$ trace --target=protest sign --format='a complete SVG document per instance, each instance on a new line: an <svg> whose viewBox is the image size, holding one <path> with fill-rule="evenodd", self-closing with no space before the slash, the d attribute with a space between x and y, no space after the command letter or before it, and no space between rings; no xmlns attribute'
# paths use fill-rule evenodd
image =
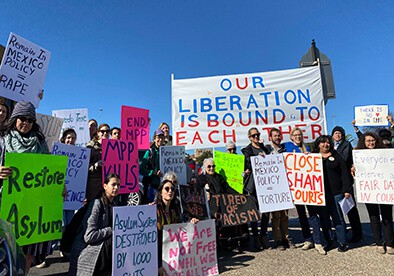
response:
<svg viewBox="0 0 394 276"><path fill-rule="evenodd" d="M186 164L185 147L181 146L162 146L159 148L160 152L160 169L163 175L168 172L174 172L178 177L178 183L181 185L187 184Z"/></svg>
<svg viewBox="0 0 394 276"><path fill-rule="evenodd" d="M258 199L259 209L261 213L284 210L294 208L292 196L289 187L289 183L286 174L286 170L282 154L271 154L273 155L259 156L255 156L251 157L252 170Z"/></svg>
<svg viewBox="0 0 394 276"><path fill-rule="evenodd" d="M158 275L158 256L157 243L158 239L156 205L141 205L137 206L113 207L113 234L112 275Z"/></svg>
<svg viewBox="0 0 394 276"><path fill-rule="evenodd" d="M394 204L394 149L367 149L363 150L353 150L353 157L354 165L356 170L355 175L355 182L357 201L361 203L388 204Z"/></svg>
<svg viewBox="0 0 394 276"><path fill-rule="evenodd" d="M189 223L164 225L163 234L163 266L166 271L167 275L219 275L216 250L217 252L215 221L211 219L209 220L201 221L196 224Z"/></svg>
<svg viewBox="0 0 394 276"><path fill-rule="evenodd" d="M126 106L121 106L121 121L122 139L127 141L132 140L136 140L139 150L144 149L150 149L149 122L149 110L145 109L138 108Z"/></svg>
<svg viewBox="0 0 394 276"><path fill-rule="evenodd" d="M8 221L13 225L17 241L20 246L46 241L60 239L62 235L63 199L62 195L64 188L65 175L67 164L67 157L42 154L22 153L6 153L5 166L13 168L13 175L3 182L1 209L0 218Z"/></svg>
<svg viewBox="0 0 394 276"><path fill-rule="evenodd" d="M215 171L222 175L230 186L239 193L242 194L244 185L243 184L243 178L244 164L245 156L242 154L239 155L237 154L224 153L219 151L214 151L214 158L216 167Z"/></svg>
<svg viewBox="0 0 394 276"><path fill-rule="evenodd" d="M85 193L86 189L87 178L90 158L90 149L69 145L63 144L59 142L55 142L52 149L52 154L57 155L61 155L68 156L68 166L67 166L65 183L67 188L67 194L66 198L64 202L64 210L77 210L82 207L83 202L86 197Z"/></svg>
<svg viewBox="0 0 394 276"><path fill-rule="evenodd" d="M36 116L36 120L41 129L41 131L44 135L49 149L53 149L52 148L54 142L58 142L61 135L61 131L63 123L63 119L47 115L37 113Z"/></svg>
<svg viewBox="0 0 394 276"><path fill-rule="evenodd" d="M102 159L104 163L102 170L103 179L105 179L108 174L113 173L119 175L121 180L121 184L119 192L121 194L137 192L139 191L139 180L138 176L139 172L138 157L138 149L135 141L131 141L108 139L102 139Z"/></svg>
<svg viewBox="0 0 394 276"><path fill-rule="evenodd" d="M389 124L387 117L389 113L389 106L387 105L369 105L365 106L355 106L354 111L355 109L355 125L358 126L388 126Z"/></svg>
<svg viewBox="0 0 394 276"><path fill-rule="evenodd" d="M172 80L172 107L173 139L175 145L184 145L187 150L191 149L224 146L228 141L233 141L239 146L246 146L249 142L247 131L252 127L257 127L262 134L262 138L268 141L269 132L272 127L280 128L284 140L290 140L291 128L300 127L304 133L304 141L309 142L313 141L322 134L327 133L320 70L318 66L303 68L270 72L176 80Z"/></svg>
<svg viewBox="0 0 394 276"><path fill-rule="evenodd" d="M209 203L210 211L222 227L233 226L243 224L260 220L260 214L254 198L247 195L233 194L212 194Z"/></svg>
<svg viewBox="0 0 394 276"><path fill-rule="evenodd" d="M289 184L294 204L309 205L318 205L325 206L324 183L322 160L321 154L288 153L283 153Z"/></svg>
<svg viewBox="0 0 394 276"><path fill-rule="evenodd" d="M88 109L84 108L79 109L54 110L51 112L53 116L64 119L64 120L61 132L68 128L71 128L75 130L77 134L77 139L75 145L77 146L84 147L90 140L90 133L88 123Z"/></svg>
<svg viewBox="0 0 394 276"><path fill-rule="evenodd" d="M49 51L11 32L9 37L0 68L0 95L6 98L16 101L29 101L37 108L40 101L40 97L39 95L43 89L46 75L51 55Z"/></svg>
<svg viewBox="0 0 394 276"><path fill-rule="evenodd" d="M205 189L197 185L180 185L179 190L181 202L182 216L184 219L184 221L189 221L193 218L197 218L203 220L209 218L209 214L207 202Z"/></svg>

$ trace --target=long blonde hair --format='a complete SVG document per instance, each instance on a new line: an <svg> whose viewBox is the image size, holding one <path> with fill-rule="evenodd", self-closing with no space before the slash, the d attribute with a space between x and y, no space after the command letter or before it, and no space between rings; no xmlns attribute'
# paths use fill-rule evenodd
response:
<svg viewBox="0 0 394 276"><path fill-rule="evenodd" d="M296 127L291 130L290 135L292 137L294 134L294 132L299 131L301 134L301 145L299 146L300 150L304 153L304 152L308 152L307 151L306 147L303 141L303 134L301 129L297 127ZM293 142L294 143L293 139L291 138L291 139Z"/></svg>

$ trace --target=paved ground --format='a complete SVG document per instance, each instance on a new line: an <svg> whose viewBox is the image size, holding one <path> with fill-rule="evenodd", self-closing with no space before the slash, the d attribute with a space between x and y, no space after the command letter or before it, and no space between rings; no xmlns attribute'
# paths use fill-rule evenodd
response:
<svg viewBox="0 0 394 276"><path fill-rule="evenodd" d="M349 251L341 253L334 249L324 256L320 255L313 249L306 251L299 249L290 249L283 251L273 250L265 250L261 252L256 252L251 248L245 248L243 255L235 251L219 251L219 267L221 274L226 275L311 275L394 275L394 255L380 254L376 252L374 247L370 245L372 242L367 214L363 205L359 204L360 213L362 218L364 235L364 240L357 244L353 245ZM67 275L68 266L68 262L60 257L58 251L48 258L49 267L41 269L32 268L29 275ZM296 219L291 219L289 223L290 234L294 242L302 242L301 233Z"/></svg>

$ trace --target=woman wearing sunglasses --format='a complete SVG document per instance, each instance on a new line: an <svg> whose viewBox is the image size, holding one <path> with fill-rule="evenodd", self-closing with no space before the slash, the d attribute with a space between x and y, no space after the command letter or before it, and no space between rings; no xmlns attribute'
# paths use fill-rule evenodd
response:
<svg viewBox="0 0 394 276"><path fill-rule="evenodd" d="M245 157L244 193L253 196L257 199L257 197L254 180L252 173L251 156L263 156L269 153L268 149L264 145L260 139L260 133L257 128L254 127L248 130L248 137L250 141L250 144L241 150ZM260 237L258 234L257 222L251 223L252 232L254 241L254 246L257 250L261 250L270 248L269 241L267 236L267 232L269 220L269 213L263 213L261 217L261 226Z"/></svg>
<svg viewBox="0 0 394 276"><path fill-rule="evenodd" d="M159 275L166 275L164 268L162 266L162 249L163 233L163 229L164 225L172 224L177 223L181 223L181 211L177 201L174 199L176 192L176 185L170 180L166 179L161 182L157 190L157 195L155 201L157 208L157 216L158 238L158 259ZM199 219L192 218L190 222L197 223Z"/></svg>
<svg viewBox="0 0 394 276"><path fill-rule="evenodd" d="M10 118L4 126L5 132L4 140L6 152L23 153L49 154L49 150L44 136L41 131L39 126L36 122L36 116L35 107L30 102L22 101L16 104ZM37 262L41 263L46 256L52 253L51 246L51 242L44 242L23 246L22 248L26 256L26 276L28 272L34 257L37 257ZM8 173L12 173L12 171L8 171ZM3 177L3 172L0 173Z"/></svg>
<svg viewBox="0 0 394 276"><path fill-rule="evenodd" d="M110 126L104 123L99 125L98 129L97 134L91 141L86 144L86 147L91 149L88 177L86 191L86 196L87 202L92 201L102 189L102 163L103 165L102 156L102 139L109 139L110 135Z"/></svg>

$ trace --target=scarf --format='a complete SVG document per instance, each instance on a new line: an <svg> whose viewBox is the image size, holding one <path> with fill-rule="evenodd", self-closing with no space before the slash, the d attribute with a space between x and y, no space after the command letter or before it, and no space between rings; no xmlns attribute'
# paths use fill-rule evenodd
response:
<svg viewBox="0 0 394 276"><path fill-rule="evenodd" d="M24 137L16 130L11 130L5 137L5 144L6 152L29 153L45 153L43 154L49 153L48 147L45 141L41 141L38 137L35 132L30 132L28 136Z"/></svg>

